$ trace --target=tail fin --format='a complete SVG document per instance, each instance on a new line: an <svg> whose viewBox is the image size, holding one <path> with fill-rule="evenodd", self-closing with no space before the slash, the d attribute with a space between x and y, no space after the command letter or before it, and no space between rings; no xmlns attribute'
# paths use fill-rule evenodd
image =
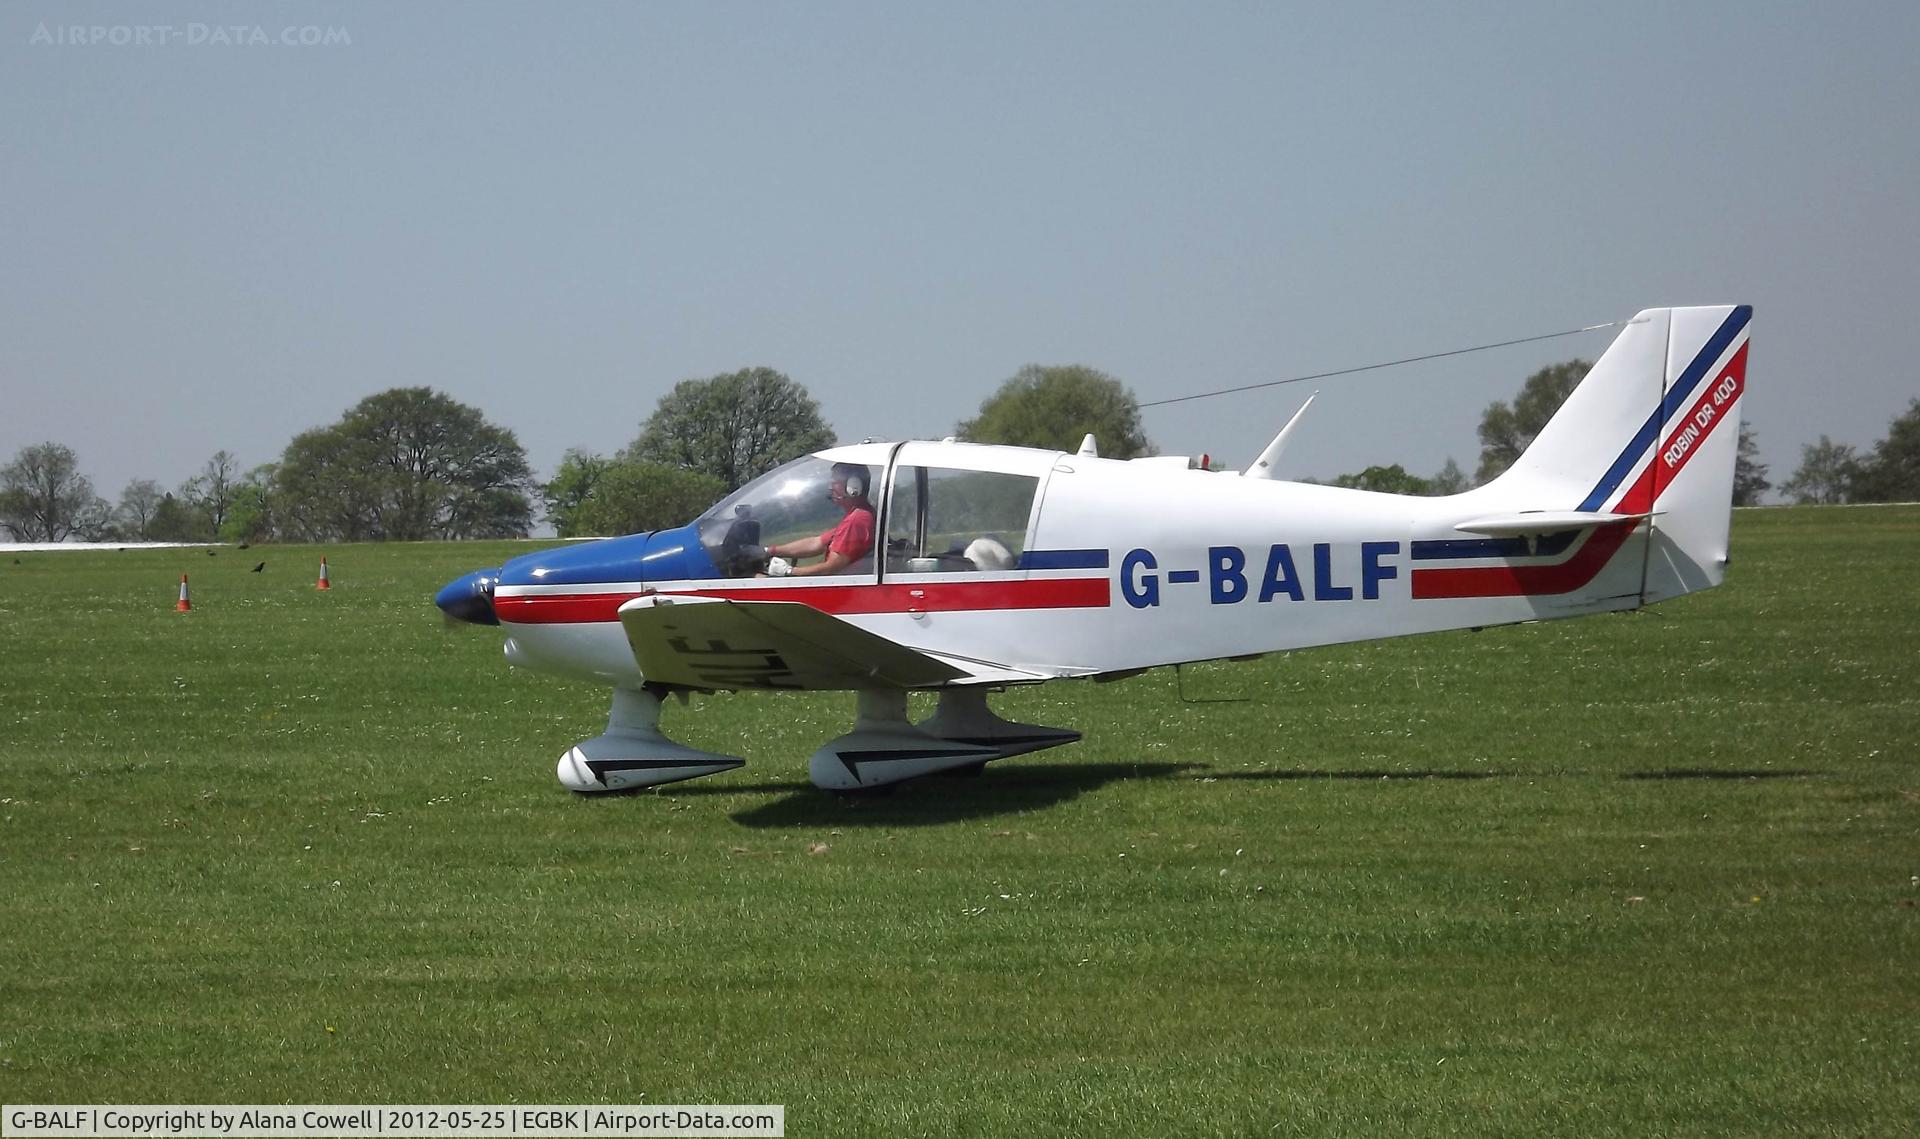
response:
<svg viewBox="0 0 1920 1139"><path fill-rule="evenodd" d="M1744 393L1751 306L1646 309L1630 322L1512 468L1475 494L1487 505L1522 511L1572 511L1618 515L1653 515L1641 601L1648 604L1721 583L1727 562L1731 499L1739 436L1739 400Z"/></svg>

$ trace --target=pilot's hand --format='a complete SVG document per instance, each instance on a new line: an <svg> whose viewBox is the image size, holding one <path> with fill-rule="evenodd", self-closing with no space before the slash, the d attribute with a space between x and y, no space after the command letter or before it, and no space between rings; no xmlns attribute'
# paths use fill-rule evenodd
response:
<svg viewBox="0 0 1920 1139"><path fill-rule="evenodd" d="M775 556L770 558L767 569L768 576L781 577L788 576L792 571L794 565L783 558Z"/></svg>

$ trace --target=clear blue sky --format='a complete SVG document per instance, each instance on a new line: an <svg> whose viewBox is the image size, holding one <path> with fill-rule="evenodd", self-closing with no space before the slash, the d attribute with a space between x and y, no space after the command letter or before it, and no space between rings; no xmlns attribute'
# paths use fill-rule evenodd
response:
<svg viewBox="0 0 1920 1139"><path fill-rule="evenodd" d="M754 365L775 366L810 388L843 438L941 436L1024 363L1087 363L1124 379L1143 401L1622 318L1655 304L1751 302L1757 306L1748 408L1776 483L1818 434L1867 446L1920 390L1911 357L1920 261L1920 4L1294 5L1272 4L172 4L9 3L0 9L0 461L41 439L66 442L107 498L137 476L177 485L222 447L251 467L375 390L431 384L515 431L544 475L568 448L619 449L674 381ZM1479 413L1540 365L1605 348L1604 332L1328 383L1282 474L1326 476L1384 462L1431 474L1450 455L1472 471ZM1306 394L1308 385L1148 412L1148 432L1163 450L1248 462ZM343 29L350 42L311 46L198 43L220 26ZM169 44L58 42L74 27L176 29Z"/></svg>

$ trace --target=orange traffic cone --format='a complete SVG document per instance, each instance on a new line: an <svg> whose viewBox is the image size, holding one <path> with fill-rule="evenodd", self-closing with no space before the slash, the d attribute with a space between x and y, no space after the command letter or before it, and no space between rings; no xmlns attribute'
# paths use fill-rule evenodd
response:
<svg viewBox="0 0 1920 1139"><path fill-rule="evenodd" d="M322 556L316 588L321 591L330 590L329 572L326 558Z"/></svg>
<svg viewBox="0 0 1920 1139"><path fill-rule="evenodd" d="M179 594L176 611L187 612L192 609L189 593L188 576L183 573L180 583Z"/></svg>

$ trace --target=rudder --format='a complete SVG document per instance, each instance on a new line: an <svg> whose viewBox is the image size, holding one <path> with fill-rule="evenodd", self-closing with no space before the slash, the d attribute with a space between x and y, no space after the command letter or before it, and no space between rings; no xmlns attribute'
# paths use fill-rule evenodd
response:
<svg viewBox="0 0 1920 1139"><path fill-rule="evenodd" d="M1732 498L1737 466L1741 416L1740 401L1745 392L1751 307L1674 309L1672 359L1689 361L1685 368L1670 371L1662 406L1659 442L1652 448L1644 490L1636 483L1633 492L1644 494L1655 514L1643 601L1649 604L1721 584L1728 562ZM1689 355L1682 352L1696 343L1701 346Z"/></svg>

